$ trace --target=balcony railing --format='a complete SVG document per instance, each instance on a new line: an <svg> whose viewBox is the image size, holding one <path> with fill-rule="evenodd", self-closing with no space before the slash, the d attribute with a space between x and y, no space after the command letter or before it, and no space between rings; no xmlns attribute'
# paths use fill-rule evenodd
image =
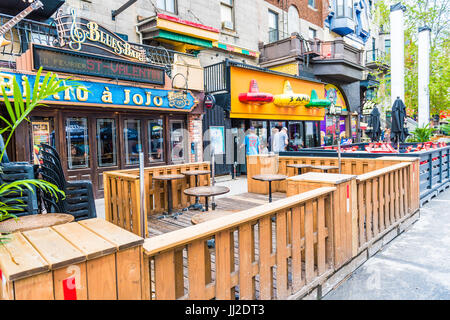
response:
<svg viewBox="0 0 450 320"><path fill-rule="evenodd" d="M52 45L55 39L57 34L55 25L42 23L26 19L24 19L5 34L5 38L12 43L0 48L0 55L19 56L27 50L28 50L30 43L35 43L45 45ZM3 25L14 16L4 14L0 14L0 25Z"/></svg>
<svg viewBox="0 0 450 320"><path fill-rule="evenodd" d="M370 50L366 51L365 61L366 65L377 64L388 64L388 54L387 54L383 51L379 49L372 49L374 50Z"/></svg>

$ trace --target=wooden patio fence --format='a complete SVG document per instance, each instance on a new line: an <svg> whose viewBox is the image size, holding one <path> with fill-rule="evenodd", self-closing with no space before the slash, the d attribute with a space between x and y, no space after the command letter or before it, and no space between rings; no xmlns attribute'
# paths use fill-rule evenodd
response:
<svg viewBox="0 0 450 320"><path fill-rule="evenodd" d="M149 299L232 299L284 299L320 278L332 273L332 245L331 238L333 206L332 193L336 188L324 187L287 198L262 206L239 212L203 223L147 239L144 245L144 272L146 287L145 297ZM208 249L207 241L215 238L215 249Z"/></svg>
<svg viewBox="0 0 450 320"><path fill-rule="evenodd" d="M303 292L308 292L354 258L367 247L381 238L419 210L419 159L412 159L392 165L392 160L385 162L390 166L357 175L336 175L317 173L290 178L287 183L299 184L297 190L290 184L288 198L148 239L144 243L144 299L285 299ZM208 242L214 239L214 248L208 248ZM289 196L295 189L299 193ZM383 161L374 165L384 166ZM306 189L300 185L306 184Z"/></svg>
<svg viewBox="0 0 450 320"><path fill-rule="evenodd" d="M329 157L282 156L276 157L279 161L275 166L274 160L270 160L265 156L248 156L247 161L247 173L248 191L253 193L268 194L268 187L267 183L251 179L251 177L257 174L268 173L276 173L286 175L290 177L297 175L297 169L286 167L290 164L300 164L321 165L338 166L338 159ZM418 158L413 157L386 157L376 158L341 158L341 174L347 174L358 175L387 167L391 165L405 161L412 161ZM286 192L286 181L272 183L272 192ZM338 170L330 170L329 173L338 173ZM316 170L306 169L306 171L320 171Z"/></svg>
<svg viewBox="0 0 450 320"><path fill-rule="evenodd" d="M140 215L140 188L139 169L130 169L126 170L121 170L104 172L104 186L105 218L106 220L138 235L141 235L141 224L145 223L145 230L148 230L147 224L147 220L141 222ZM210 170L210 162L199 162L192 163L144 168L145 202L145 215L159 214L167 210L167 183L163 181L153 181L153 176L171 174L180 174L183 172L193 170ZM179 209L184 208L193 203L194 198L185 195L183 191L188 188L195 186L195 177L191 176L181 180L176 180L172 181L172 193L173 209ZM210 185L210 175L198 176L198 186Z"/></svg>

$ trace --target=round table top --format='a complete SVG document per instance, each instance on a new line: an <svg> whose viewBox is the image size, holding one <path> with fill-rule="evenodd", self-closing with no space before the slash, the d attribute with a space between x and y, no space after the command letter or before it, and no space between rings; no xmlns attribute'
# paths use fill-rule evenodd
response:
<svg viewBox="0 0 450 320"><path fill-rule="evenodd" d="M214 196L224 194L229 192L231 190L227 187L221 186L202 186L198 187L195 187L184 190L184 193L191 196L203 196L207 197L210 196Z"/></svg>
<svg viewBox="0 0 450 320"><path fill-rule="evenodd" d="M311 168L314 169L330 170L331 169L339 169L339 167L338 166L322 165L312 165Z"/></svg>
<svg viewBox="0 0 450 320"><path fill-rule="evenodd" d="M169 174L165 175L153 176L153 179L158 180L174 180L181 179L185 178L185 175L181 174Z"/></svg>
<svg viewBox="0 0 450 320"><path fill-rule="evenodd" d="M287 167L298 168L311 168L312 165L308 164L288 164Z"/></svg>
<svg viewBox="0 0 450 320"><path fill-rule="evenodd" d="M196 224L212 220L220 217L227 216L234 213L239 212L239 210L225 211L227 210L214 210L209 212L199 213L192 216L191 221L192 224Z"/></svg>
<svg viewBox="0 0 450 320"><path fill-rule="evenodd" d="M212 173L208 170L192 170L190 171L182 172L182 174L191 176L200 175L204 175Z"/></svg>
<svg viewBox="0 0 450 320"><path fill-rule="evenodd" d="M252 179L262 181L279 181L284 180L289 177L285 175L275 174L259 174L261 175L256 175L252 177Z"/></svg>
<svg viewBox="0 0 450 320"><path fill-rule="evenodd" d="M0 222L0 233L10 233L20 231L24 231L47 227L71 222L74 220L74 216L69 214L59 213L49 213L47 214L40 214L30 215L19 217L17 221L14 219L10 219Z"/></svg>

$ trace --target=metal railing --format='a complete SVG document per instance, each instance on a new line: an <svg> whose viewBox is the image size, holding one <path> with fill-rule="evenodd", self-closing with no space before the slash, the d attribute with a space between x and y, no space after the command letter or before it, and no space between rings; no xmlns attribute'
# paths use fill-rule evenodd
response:
<svg viewBox="0 0 450 320"><path fill-rule="evenodd" d="M57 36L56 28L54 24L47 24L26 19L24 19L5 34L5 38L12 43L0 48L0 55L19 56L27 50L28 50L30 43L35 43L45 45L52 45ZM12 18L13 16L0 13L0 25L4 24Z"/></svg>
<svg viewBox="0 0 450 320"><path fill-rule="evenodd" d="M367 50L365 56L365 62L367 66L367 64L378 63L385 63L387 62L386 57L387 59L387 56L385 52L379 49L375 49L371 50Z"/></svg>
<svg viewBox="0 0 450 320"><path fill-rule="evenodd" d="M221 62L208 66L204 67L204 74L205 92L210 93L217 93L224 92L228 91L228 75L227 66L226 62Z"/></svg>

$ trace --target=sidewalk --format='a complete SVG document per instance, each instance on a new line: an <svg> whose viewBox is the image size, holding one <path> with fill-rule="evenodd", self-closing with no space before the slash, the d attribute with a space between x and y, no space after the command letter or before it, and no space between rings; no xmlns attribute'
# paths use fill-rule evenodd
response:
<svg viewBox="0 0 450 320"><path fill-rule="evenodd" d="M448 189L422 207L420 213L420 219L408 230L395 239L358 269L347 281L323 298L327 300L350 300L354 299L363 300L407 300L437 300L450 299L450 189Z"/></svg>

